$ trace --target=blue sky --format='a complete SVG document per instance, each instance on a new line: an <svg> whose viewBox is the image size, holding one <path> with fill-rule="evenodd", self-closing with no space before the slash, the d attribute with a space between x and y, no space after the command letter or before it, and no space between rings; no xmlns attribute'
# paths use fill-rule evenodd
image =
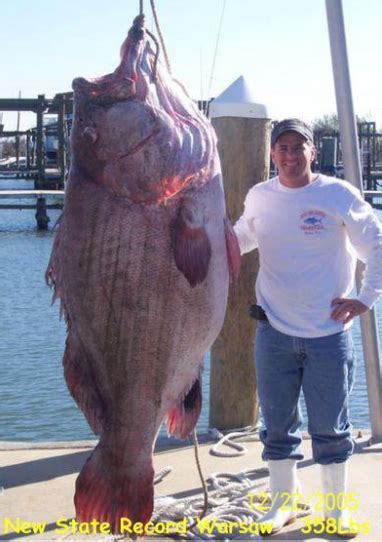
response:
<svg viewBox="0 0 382 542"><path fill-rule="evenodd" d="M241 74L246 78L259 102L266 104L271 117L277 119L289 116L299 116L308 121L336 111L334 88L324 0L225 0L225 8L214 73L211 81L211 70L224 0L156 0L156 6L171 64L173 75L185 85L192 97L207 99L210 86L212 96L217 96ZM139 8L139 0L0 0L2 51L1 58L0 97L17 97L20 89L23 97L33 97L44 93L49 99L56 93L70 90L72 79L77 76L94 77L113 71L119 62L119 48ZM382 73L381 68L382 36L380 25L382 18L382 2L378 0L343 0L346 32L355 112L376 122L382 130ZM15 127L15 115L3 113L7 130ZM34 124L34 116L22 114L21 121L23 129ZM148 28L153 29L149 0L144 0Z"/></svg>

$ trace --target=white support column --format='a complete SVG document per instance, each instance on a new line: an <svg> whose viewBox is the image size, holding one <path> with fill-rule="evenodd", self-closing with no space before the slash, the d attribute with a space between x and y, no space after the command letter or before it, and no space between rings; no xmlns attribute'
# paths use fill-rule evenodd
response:
<svg viewBox="0 0 382 542"><path fill-rule="evenodd" d="M345 32L342 5L342 0L326 0L326 6L336 97L340 129L340 135L343 154L345 178L363 192L361 167L357 136L356 122L354 113ZM372 438L373 443L382 441L382 395L378 335L375 312L371 310L360 317L367 384ZM357 288L359 289L361 281L361 266L358 266L357 275Z"/></svg>

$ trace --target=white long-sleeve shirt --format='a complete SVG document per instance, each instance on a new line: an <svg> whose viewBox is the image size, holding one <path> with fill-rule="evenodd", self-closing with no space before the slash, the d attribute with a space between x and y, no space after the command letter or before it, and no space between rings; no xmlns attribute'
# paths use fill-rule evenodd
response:
<svg viewBox="0 0 382 542"><path fill-rule="evenodd" d="M357 257L366 263L361 289L357 298L370 308L382 292L382 228L370 205L363 200L358 190L348 183L334 178L320 175L311 183L299 188L289 188L282 185L277 177L256 185L247 194L244 213L234 227L242 254L259 247L260 268L256 283L257 302L265 311L271 324L281 332L298 337L318 337L334 334L351 326L329 318L332 311L331 303L334 298L348 296L353 287Z"/></svg>

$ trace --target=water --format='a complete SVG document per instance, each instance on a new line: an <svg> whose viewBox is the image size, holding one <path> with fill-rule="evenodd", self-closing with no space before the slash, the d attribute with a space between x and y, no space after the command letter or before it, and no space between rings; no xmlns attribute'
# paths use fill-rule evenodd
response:
<svg viewBox="0 0 382 542"><path fill-rule="evenodd" d="M53 231L37 232L34 210L0 210L0 283L1 287L0 304L0 360L1 368L0 391L0 440L17 441L61 441L90 439L94 437L84 418L67 391L62 372L62 358L66 334L65 323L59 320L58 303L51 306L51 291L45 285L44 274L52 247ZM358 357L357 377L351 400L351 417L354 427L365 428L370 427L366 385L359 325L358 320L352 330ZM197 430L206 431L208 424L209 357L206 356L203 384L204 404ZM30 182L12 179L0 179L0 189L18 188L23 189L33 188ZM61 211L50 210L51 226L57 219ZM382 321L379 319L379 329L382 329Z"/></svg>

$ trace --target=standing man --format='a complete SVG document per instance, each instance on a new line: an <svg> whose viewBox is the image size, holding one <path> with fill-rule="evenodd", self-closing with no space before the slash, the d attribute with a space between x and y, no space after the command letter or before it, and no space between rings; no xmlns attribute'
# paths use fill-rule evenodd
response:
<svg viewBox="0 0 382 542"><path fill-rule="evenodd" d="M242 254L258 247L260 264L256 285L257 306L255 316L258 320L255 357L258 391L265 427L260 436L264 446L263 459L269 462L272 508L261 520L271 524L273 533L295 518L292 495L299 491L296 469L298 460L302 460L300 428L302 421L298 403L300 393L303 388L308 417L308 429L312 439L313 458L321 467L324 494L346 495L346 480L347 462L353 451L349 413L349 394L353 383L355 359L350 329L354 317L366 312L374 303L382 291L382 229L370 205L363 200L358 190L348 183L335 178L313 173L312 166L316 153L311 128L299 119L286 119L276 125L271 135L271 155L279 175L252 187L246 196L244 213L234 227ZM349 512L339 505L332 510L332 500L324 515L334 523L339 535L348 538L354 536L349 526ZM357 256L366 263L361 290L357 297L349 297L353 287Z"/></svg>

